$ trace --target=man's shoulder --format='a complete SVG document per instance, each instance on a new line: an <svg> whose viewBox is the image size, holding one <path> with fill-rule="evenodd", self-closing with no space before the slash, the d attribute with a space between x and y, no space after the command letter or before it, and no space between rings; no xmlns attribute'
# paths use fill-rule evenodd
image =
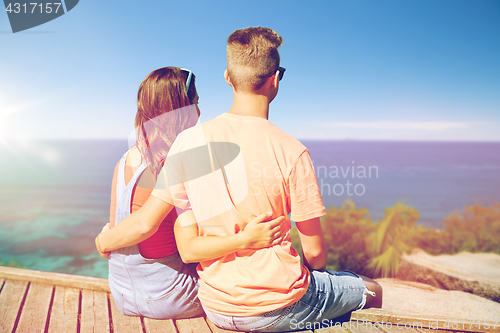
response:
<svg viewBox="0 0 500 333"><path fill-rule="evenodd" d="M266 129L270 139L270 142L277 145L287 151L295 155L299 155L308 149L299 141L299 140L290 134L282 130L273 124L269 122L270 126Z"/></svg>
<svg viewBox="0 0 500 333"><path fill-rule="evenodd" d="M194 126L186 129L181 132L178 136L178 138L183 138L192 136L193 134L198 135L202 132L205 131L215 129L223 125L227 121L220 115L216 117L207 121L205 121Z"/></svg>
<svg viewBox="0 0 500 333"><path fill-rule="evenodd" d="M306 148L298 139L291 135L287 133L275 126L275 128L281 140L286 141L289 145L302 151L306 149Z"/></svg>
<svg viewBox="0 0 500 333"><path fill-rule="evenodd" d="M265 119L254 117L243 117L239 118L226 114L222 114L212 119L185 130L179 134L176 142L187 148L186 145L193 147L204 145L209 141L215 137L223 136L228 139L223 133L231 127L233 127L233 135L235 127L248 125L247 126L256 126L255 141L266 142L276 149L282 150L288 153L296 156L301 154L308 149L297 139L291 135L285 132L272 123ZM237 138L230 135L233 139Z"/></svg>

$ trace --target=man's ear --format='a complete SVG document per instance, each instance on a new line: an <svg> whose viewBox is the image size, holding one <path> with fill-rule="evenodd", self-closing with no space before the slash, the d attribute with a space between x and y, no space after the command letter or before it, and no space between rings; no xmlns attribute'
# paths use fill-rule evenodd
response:
<svg viewBox="0 0 500 333"><path fill-rule="evenodd" d="M273 83L274 87L278 87L279 85L279 70L278 70L273 77Z"/></svg>
<svg viewBox="0 0 500 333"><path fill-rule="evenodd" d="M226 69L224 72L224 77L226 81L230 86L234 88L233 84L232 83L228 74L228 70Z"/></svg>

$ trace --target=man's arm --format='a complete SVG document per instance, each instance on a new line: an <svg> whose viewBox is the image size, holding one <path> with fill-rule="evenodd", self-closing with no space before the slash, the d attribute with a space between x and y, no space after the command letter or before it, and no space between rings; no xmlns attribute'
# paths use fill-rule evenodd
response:
<svg viewBox="0 0 500 333"><path fill-rule="evenodd" d="M261 214L246 225L243 231L233 235L225 236L198 236L198 229L194 215L190 209L179 216L174 226L174 232L178 250L183 262L188 263L216 259L243 249L255 249L273 246L280 243L284 236L282 227L283 216L273 220L269 221L271 214Z"/></svg>
<svg viewBox="0 0 500 333"><path fill-rule="evenodd" d="M309 269L321 270L325 269L327 261L327 249L322 230L319 217L304 221L295 222L299 232L299 236L302 246L304 263Z"/></svg>
<svg viewBox="0 0 500 333"><path fill-rule="evenodd" d="M108 231L102 232L96 239L97 247L104 252L109 252L120 248L137 244L147 239L155 233L167 215L172 210L173 206L156 197L151 195L141 208L124 219L117 225Z"/></svg>

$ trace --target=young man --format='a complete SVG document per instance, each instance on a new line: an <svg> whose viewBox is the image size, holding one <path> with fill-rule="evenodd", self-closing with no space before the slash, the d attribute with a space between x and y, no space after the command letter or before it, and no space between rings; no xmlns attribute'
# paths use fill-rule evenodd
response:
<svg viewBox="0 0 500 333"><path fill-rule="evenodd" d="M263 331L289 331L334 318L364 306L381 306L381 288L375 281L364 281L354 273L325 271L327 253L319 218L326 213L322 200L313 166L307 149L297 140L280 130L268 121L269 105L276 96L285 69L281 67L278 49L282 43L282 37L269 28L258 27L238 30L229 35L227 50L227 69L224 74L227 83L233 88L234 102L228 113L223 114L212 120L184 131L177 138L170 151L152 196L175 205L179 210L185 210L178 219L175 230L179 252L185 262L194 261L192 240L199 236L231 236L244 229L249 220L266 211L272 212L272 217L285 216L284 227L288 232L291 227L288 213L297 226L303 250L304 266L300 262L300 257L293 249L288 235L277 245L261 249L244 249L214 260L202 261L198 268L200 279L199 297L209 318L218 326L229 329Z"/></svg>

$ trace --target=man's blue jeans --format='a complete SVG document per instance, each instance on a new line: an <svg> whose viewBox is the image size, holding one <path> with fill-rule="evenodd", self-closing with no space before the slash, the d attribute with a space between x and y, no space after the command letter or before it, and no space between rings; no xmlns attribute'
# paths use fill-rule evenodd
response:
<svg viewBox="0 0 500 333"><path fill-rule="evenodd" d="M306 294L297 302L287 307L271 311L255 316L245 317L227 316L205 310L208 318L216 325L222 328L243 331L266 332L273 332L290 331L326 327L335 325L334 319L350 311L361 309L365 305L367 293L371 293L366 287L362 279L355 273L348 271L339 272L329 271L311 271L311 280Z"/></svg>

